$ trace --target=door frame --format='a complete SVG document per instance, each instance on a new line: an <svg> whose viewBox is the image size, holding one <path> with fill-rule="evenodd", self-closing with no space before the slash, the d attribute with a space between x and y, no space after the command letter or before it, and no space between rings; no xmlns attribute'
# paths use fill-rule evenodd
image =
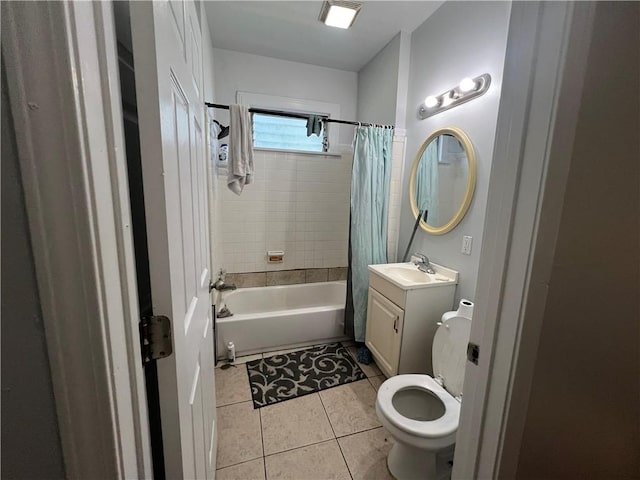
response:
<svg viewBox="0 0 640 480"><path fill-rule="evenodd" d="M480 345L480 362L477 366L467 361L464 391L452 478L514 478L516 471L547 294L572 152L595 10L595 3L547 2L513 2L511 12L502 89L477 285L475 310L470 341Z"/></svg>
<svg viewBox="0 0 640 480"><path fill-rule="evenodd" d="M146 401L139 340L136 283L117 60L114 19L111 2L64 2L9 2L2 5L2 53L5 58L11 112L15 120L17 145L36 271L65 467L68 478L153 478Z"/></svg>
<svg viewBox="0 0 640 480"><path fill-rule="evenodd" d="M144 383L138 339L135 273L121 115L114 22L110 2L79 3L69 1L45 3L3 3L2 51L6 61L9 93L24 187L66 471L69 478L147 478L152 476ZM453 476L457 478L513 477L524 420L520 414L526 407L567 174L595 5L590 4L513 2L510 22L506 61L476 298L476 319L470 338L481 345L480 366L468 366Z"/></svg>

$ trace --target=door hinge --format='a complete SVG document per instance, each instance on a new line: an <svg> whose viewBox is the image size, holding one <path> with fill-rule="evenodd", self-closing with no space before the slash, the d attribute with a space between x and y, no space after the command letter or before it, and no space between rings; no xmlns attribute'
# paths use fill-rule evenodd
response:
<svg viewBox="0 0 640 480"><path fill-rule="evenodd" d="M479 345L469 342L467 348L467 358L468 360L476 365L478 365L479 353Z"/></svg>
<svg viewBox="0 0 640 480"><path fill-rule="evenodd" d="M142 318L139 325L140 331L142 360L143 364L147 364L154 360L167 357L172 354L173 350L172 343L172 332L170 319L166 316L151 316Z"/></svg>

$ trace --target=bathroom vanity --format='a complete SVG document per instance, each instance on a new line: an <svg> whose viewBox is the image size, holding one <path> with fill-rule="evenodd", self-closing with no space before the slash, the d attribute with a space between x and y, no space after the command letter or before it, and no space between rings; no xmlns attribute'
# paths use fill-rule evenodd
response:
<svg viewBox="0 0 640 480"><path fill-rule="evenodd" d="M435 273L431 274L424 273L411 263L369 265L369 291L367 321L365 343L372 353L378 366L387 377L399 374L414 373L432 374L431 344L442 314L452 309L455 290L458 279L458 272L432 263Z"/></svg>

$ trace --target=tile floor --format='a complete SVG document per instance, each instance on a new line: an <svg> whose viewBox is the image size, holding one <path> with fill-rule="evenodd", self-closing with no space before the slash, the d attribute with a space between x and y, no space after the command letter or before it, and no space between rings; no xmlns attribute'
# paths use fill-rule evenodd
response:
<svg viewBox="0 0 640 480"><path fill-rule="evenodd" d="M261 354L237 359L237 368L216 369L218 429L217 478L221 480L322 480L331 479L360 480L393 479L386 468L386 457L393 441L378 420L375 411L376 390L385 378L375 364L365 365L359 364L366 375L366 379L254 410L245 365L246 361L262 358ZM356 347L343 341L355 358ZM294 349L263 354L267 356L298 350Z"/></svg>

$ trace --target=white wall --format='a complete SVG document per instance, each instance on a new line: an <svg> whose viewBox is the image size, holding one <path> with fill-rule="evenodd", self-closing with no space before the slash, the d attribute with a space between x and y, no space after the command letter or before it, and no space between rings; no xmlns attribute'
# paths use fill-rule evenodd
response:
<svg viewBox="0 0 640 480"><path fill-rule="evenodd" d="M400 37L398 67L398 72L396 114L396 119L395 123L396 129L396 134L405 135L406 124L409 78L411 54L411 33L400 31Z"/></svg>
<svg viewBox="0 0 640 480"><path fill-rule="evenodd" d="M358 110L357 119L361 121L396 125L396 134L404 135L410 62L411 33L401 31L358 72Z"/></svg>
<svg viewBox="0 0 640 480"><path fill-rule="evenodd" d="M400 52L400 32L358 72L357 121L372 122L390 125L395 124L396 114L398 79L398 71Z"/></svg>
<svg viewBox="0 0 640 480"><path fill-rule="evenodd" d="M389 196L387 239L387 262L392 263L403 260L397 258L399 226L400 222L402 191L402 172L406 141L406 137L399 135L394 135L392 147L392 159Z"/></svg>
<svg viewBox="0 0 640 480"><path fill-rule="evenodd" d="M352 72L281 60L273 58L214 48L215 68L214 84L216 89L214 102L223 104L236 103L236 92L240 91L340 104L342 120L354 120L356 116L357 92L357 74ZM353 127L332 124L331 128L339 128L339 143L343 145L351 145L353 138ZM226 111L216 111L216 117L226 124L228 117Z"/></svg>
<svg viewBox="0 0 640 480"><path fill-rule="evenodd" d="M202 34L203 68L204 82L203 90L206 101L213 101L216 90L215 85L214 56L209 25L205 17L203 22L201 22Z"/></svg>
<svg viewBox="0 0 640 480"><path fill-rule="evenodd" d="M430 133L439 128L453 126L463 129L475 146L478 163L478 176L474 199L466 216L454 230L442 236L428 235L419 229L411 251L424 253L433 261L459 271L461 277L455 298L474 297L485 212L505 52L510 3L506 2L447 2L411 34L411 58L406 121L407 139L403 184L402 213L400 227L399 251L405 250L415 220L411 212L408 194L408 177L413 160L423 142ZM424 120L417 119L417 109L428 94L439 94L454 86L465 76L475 76L487 72L493 77L490 89L484 96ZM460 254L463 235L473 235L473 247L471 256Z"/></svg>
<svg viewBox="0 0 640 480"><path fill-rule="evenodd" d="M410 46L410 33L400 32L358 72L358 120L364 122L391 124L396 126L392 150L392 166L390 184L389 213L387 236L388 241L387 258L388 262L396 262L397 256L402 194L402 179L406 140L404 128L408 85Z"/></svg>
<svg viewBox="0 0 640 480"><path fill-rule="evenodd" d="M7 95L3 61L2 68L2 215L2 302L1 306L2 326L2 416L1 420L2 478L35 478L62 479L65 475L53 390L32 252L13 128Z"/></svg>
<svg viewBox="0 0 640 480"><path fill-rule="evenodd" d="M246 187L239 197L226 187L226 177L219 178L221 217L216 226L219 230L221 240L220 249L223 266L228 272L238 273L309 268L346 267L349 229L349 205L351 161L351 153L338 156L256 150L254 154L255 166L254 182ZM284 250L284 263L267 263L268 250Z"/></svg>
<svg viewBox="0 0 640 480"><path fill-rule="evenodd" d="M219 247L221 243L221 233L217 225L221 214L222 208L214 160L217 156L218 141L209 134L206 137L209 143L206 150L210 169L210 180L209 184L210 190L209 216L210 232L210 247L212 277L214 282L222 266L222 256ZM214 60L214 54L209 26L203 4L201 4L203 21L201 21L202 31L203 70L204 82L203 88L206 101L211 101L215 98L216 90ZM206 109L207 120L217 116L219 112L212 109ZM218 297L214 294L213 299Z"/></svg>
<svg viewBox="0 0 640 480"><path fill-rule="evenodd" d="M597 7L581 105L556 246L519 459L517 479L640 478L640 309L638 293L640 289L640 146L638 134L640 130L640 4L634 2L620 3L601 2Z"/></svg>

